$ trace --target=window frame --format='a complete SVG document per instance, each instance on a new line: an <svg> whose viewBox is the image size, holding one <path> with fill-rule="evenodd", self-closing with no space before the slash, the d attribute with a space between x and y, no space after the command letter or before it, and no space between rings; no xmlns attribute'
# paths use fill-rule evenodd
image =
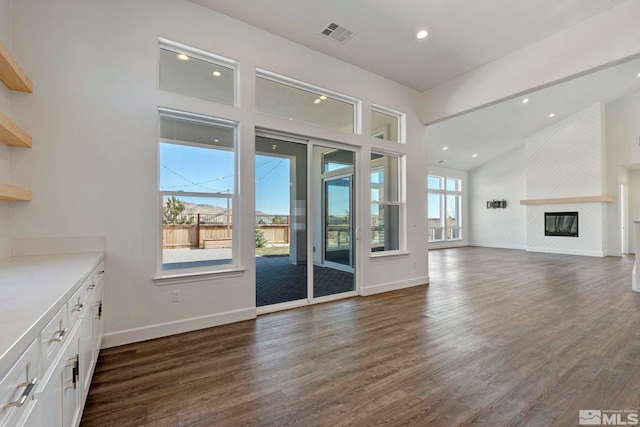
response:
<svg viewBox="0 0 640 427"><path fill-rule="evenodd" d="M373 200L371 195L372 183L371 177L373 173L384 169L384 165L377 166L372 163L376 160L369 160L369 186L368 190L369 204L369 213L371 214L372 206L398 206L398 227L397 231L398 245L398 249L382 250L373 251L373 247L371 237L369 237L369 257L379 257L388 256L406 253L406 208L405 185L406 155L376 149L372 149L371 154L379 155L387 157L392 157L397 159L397 174L396 178L397 186L397 200L393 201L389 200ZM384 199L387 199L389 193L386 189L387 177L385 177L385 194ZM370 223L368 233L371 233L373 225Z"/></svg>
<svg viewBox="0 0 640 427"><path fill-rule="evenodd" d="M158 226L156 274L153 278L157 285L168 285L187 281L202 280L202 277L234 274L244 271L240 264L240 258L239 237L241 228L240 219L240 210L238 188L239 152L238 154L239 123L231 120L199 114L164 108L158 108L158 132L157 145L158 149L157 164L157 182L156 186L157 196L157 220ZM232 247L231 263L220 265L182 268L163 270L163 217L164 197L171 196L194 197L205 197L215 199L229 199L231 204L231 223L234 230L231 237ZM164 143L194 147L215 149L202 143L176 140L172 141L165 141L160 134L160 124L163 117L226 128L233 131L233 146L230 150L234 157L233 161L234 171L233 188L231 192L204 192L162 190L160 181L161 171L160 145ZM226 151L222 146L217 150Z"/></svg>
<svg viewBox="0 0 640 427"><path fill-rule="evenodd" d="M227 106L238 107L239 103L239 84L238 71L239 61L219 55L194 47L170 40L159 36L158 41L158 48L157 89L192 98ZM171 51L177 54L184 54L199 60L211 63L223 67L229 68L233 70L233 104L227 104L207 99L198 98L182 93L171 91L160 87L160 60L159 56L162 49Z"/></svg>
<svg viewBox="0 0 640 427"><path fill-rule="evenodd" d="M439 240L431 240L433 227L428 227L428 243L458 242L463 240L462 212L463 196L462 179L454 177L429 174L427 180L428 183L429 178L438 178L440 184L439 189L431 188L427 182L428 192L428 196L433 195L438 195L440 202L440 225L434 229L441 230L443 238ZM459 226L448 226L446 223L446 214L448 205L447 196L454 196L459 200L457 212ZM458 190L447 190L447 180L454 180L459 183ZM450 228L458 231L459 238L448 238Z"/></svg>
<svg viewBox="0 0 640 427"><path fill-rule="evenodd" d="M383 138L381 139L384 141L401 144L406 144L406 114L399 111L388 108L378 104L370 103L370 113L375 112L393 117L398 120L398 126L397 133L396 137L397 141L395 141ZM374 129L371 129L371 136L376 138L373 134Z"/></svg>
<svg viewBox="0 0 640 427"><path fill-rule="evenodd" d="M260 68L256 68L256 79L261 78L277 83L288 86L292 88L316 94L319 96L328 96L338 101L353 105L353 129L350 133L357 134L362 134L362 101L356 98L328 89L309 83L298 80ZM333 127L328 127L321 124L300 120L300 122L331 129L340 130ZM258 110L256 105L256 112L263 114L270 114L279 117L285 117L272 113ZM257 102L257 93L256 91L256 104Z"/></svg>

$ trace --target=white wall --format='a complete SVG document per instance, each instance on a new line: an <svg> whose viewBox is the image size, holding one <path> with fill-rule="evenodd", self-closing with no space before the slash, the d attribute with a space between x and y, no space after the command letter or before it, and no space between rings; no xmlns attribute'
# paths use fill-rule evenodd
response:
<svg viewBox="0 0 640 427"><path fill-rule="evenodd" d="M620 184L627 183L628 169L640 167L640 90L626 96L606 105L607 173L608 184L607 193L615 198L614 202L607 206L608 214L608 235L607 250L609 254L616 255L620 253L620 197L619 192ZM629 210L627 229L630 253L634 253L635 247L635 225L632 220L636 220L640 217ZM629 180L629 195L631 200L640 190L637 181Z"/></svg>
<svg viewBox="0 0 640 427"><path fill-rule="evenodd" d="M526 167L525 148L523 143L516 143L517 148L469 172L470 202L470 245L477 246L518 249L526 249L526 207L519 204L526 196L525 182L526 178ZM486 201L506 199L507 203L507 209L486 209Z"/></svg>
<svg viewBox="0 0 640 427"><path fill-rule="evenodd" d="M35 84L34 94L12 100L12 112L27 123L38 149L21 152L11 160L11 178L33 189L33 202L12 209L11 227L14 237L83 236L107 235L105 304L106 342L108 346L255 317L255 261L253 256L254 174L255 126L359 146L362 159L369 159L371 148L395 150L407 156L408 255L374 260L361 247L357 251L362 295L427 282L426 223L426 155L425 132L415 111L420 94L403 86L259 30L185 0L140 0L115 4L109 0L50 2L23 0L12 3L13 47ZM247 269L242 275L169 286L156 286L150 278L156 273L157 229L157 107L168 107L240 121L240 214L242 221L240 263ZM407 113L407 145L400 145L258 113L254 109L255 67L262 68L363 99L363 129L370 129L369 103L373 102ZM240 108L224 106L157 90L158 36L204 49L239 61ZM359 210L360 225L370 223L369 208ZM369 207L368 191L361 187L359 204ZM170 293L181 289L181 303L171 303ZM360 167L360 182L368 182L368 168Z"/></svg>
<svg viewBox="0 0 640 427"><path fill-rule="evenodd" d="M469 197L470 191L469 179L468 172L430 165L428 167L428 175L440 176L460 179L462 188L462 213L462 240L449 242L433 242L429 243L429 249L435 249L453 247L461 247L469 245L470 224ZM425 234L425 239L428 240L428 234ZM426 180L424 186L427 186Z"/></svg>
<svg viewBox="0 0 640 427"><path fill-rule="evenodd" d="M538 132L525 140L526 148L526 199L541 199L588 196L601 196L606 189L604 129L604 107L600 104L596 104ZM603 256L606 228L606 207L604 203L527 205L527 250L554 253L564 253L595 256ZM567 212L577 210L579 217L579 237L544 236L544 212Z"/></svg>
<svg viewBox="0 0 640 427"><path fill-rule="evenodd" d="M9 203L0 201L0 259L10 256L11 245L10 244L10 220ZM9 49L11 49L10 28L10 0L0 0L0 41ZM0 182L10 183L9 167L11 149L5 144L0 142ZM10 92L4 85L0 83L0 112L10 117Z"/></svg>
<svg viewBox="0 0 640 427"><path fill-rule="evenodd" d="M640 53L640 32L637 25L640 20L640 3L636 0L629 1L506 56L448 81L424 92L421 117L424 123L431 123L545 87L583 74L606 64L613 63Z"/></svg>

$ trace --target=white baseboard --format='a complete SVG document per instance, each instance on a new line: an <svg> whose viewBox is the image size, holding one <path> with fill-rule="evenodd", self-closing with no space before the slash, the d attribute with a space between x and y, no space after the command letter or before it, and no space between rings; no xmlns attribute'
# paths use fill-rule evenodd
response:
<svg viewBox="0 0 640 427"><path fill-rule="evenodd" d="M424 285L429 284L429 276L423 276L425 277L420 277L402 281L385 283L366 287L362 287L360 291L360 295L366 296L402 289L410 287Z"/></svg>
<svg viewBox="0 0 640 427"><path fill-rule="evenodd" d="M256 308L247 308L238 310L169 322L114 332L104 334L103 340L101 348L108 348L153 339L192 331L256 318Z"/></svg>
<svg viewBox="0 0 640 427"><path fill-rule="evenodd" d="M622 255L623 254L619 251L615 252L605 252L604 256L610 256L621 257Z"/></svg>
<svg viewBox="0 0 640 427"><path fill-rule="evenodd" d="M528 248L525 250L529 252L546 253L552 254L573 255L594 257L603 257L605 256L604 252L590 251L571 250L557 249L535 248Z"/></svg>
<svg viewBox="0 0 640 427"><path fill-rule="evenodd" d="M493 244L471 243L469 246L478 247L494 248L499 249L507 249L522 250L526 250L526 247L522 245L515 245Z"/></svg>
<svg viewBox="0 0 640 427"><path fill-rule="evenodd" d="M428 248L431 249L439 249L454 248L465 247L469 246L469 243L463 240L464 241L454 241L442 243L443 242L428 242Z"/></svg>

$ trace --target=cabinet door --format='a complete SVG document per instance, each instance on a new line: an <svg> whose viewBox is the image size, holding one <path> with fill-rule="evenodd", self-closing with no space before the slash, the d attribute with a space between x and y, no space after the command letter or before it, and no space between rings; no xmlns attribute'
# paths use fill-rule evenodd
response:
<svg viewBox="0 0 640 427"><path fill-rule="evenodd" d="M41 424L39 409L39 400L33 400L25 410L25 412L18 422L17 421L16 427L49 427L49 424Z"/></svg>
<svg viewBox="0 0 640 427"><path fill-rule="evenodd" d="M62 391L64 386L65 376L68 376L67 371L70 369L65 366L67 361L63 358L53 367L50 375L45 377L38 394L38 399L41 405L42 427L62 427Z"/></svg>
<svg viewBox="0 0 640 427"><path fill-rule="evenodd" d="M88 392L95 361L93 354L94 352L92 335L93 331L92 316L92 310L87 312L85 317L82 318L79 331L80 337L80 358L79 365L80 369L79 374L79 386L81 386L80 395L81 399L80 404L81 408L83 406Z"/></svg>
<svg viewBox="0 0 640 427"><path fill-rule="evenodd" d="M63 374L62 407L62 423L63 427L74 427L78 425L80 412L80 391L82 386L79 378L81 370L79 365L80 361L81 335L78 327L74 333L66 350L62 361L65 367Z"/></svg>
<svg viewBox="0 0 640 427"><path fill-rule="evenodd" d="M97 360L101 346L102 339L103 335L103 322L102 309L103 291L101 285L97 290L96 300L92 307L92 325L93 331L92 335L93 345L93 354L94 362Z"/></svg>

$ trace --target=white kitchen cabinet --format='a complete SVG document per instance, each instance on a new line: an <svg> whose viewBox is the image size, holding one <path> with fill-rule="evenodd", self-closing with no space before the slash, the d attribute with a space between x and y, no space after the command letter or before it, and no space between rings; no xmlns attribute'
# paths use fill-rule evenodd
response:
<svg viewBox="0 0 640 427"><path fill-rule="evenodd" d="M15 336L14 341L0 337L0 427L75 427L79 425L102 339L102 317L101 313L104 267L101 254L35 257L32 272L24 265L28 260L18 260L14 270L25 277L24 283L16 279L16 275L0 261L0 292L4 283L15 285L15 290L30 291L32 298L16 297L16 307L3 306L0 300L0 321L13 326L17 325L16 319L32 325L25 333L16 327L7 328L7 332ZM58 279L61 293L56 296L45 279L50 276ZM33 303L21 311L18 302ZM37 284L48 287L38 294ZM25 337L32 340L23 351ZM32 306L43 306L44 315ZM37 300L45 294L50 302ZM71 282L64 287L63 278ZM49 275L43 264L50 268ZM78 271L79 275L74 277L73 271Z"/></svg>
<svg viewBox="0 0 640 427"><path fill-rule="evenodd" d="M41 416L39 410L39 400L33 400L29 402L29 403L24 412L18 421L15 427L41 427Z"/></svg>
<svg viewBox="0 0 640 427"><path fill-rule="evenodd" d="M33 399L35 388L38 381L39 369L39 361L38 342L34 340L9 370L5 376L0 381L0 425L4 427L14 426L23 415L24 411L28 408Z"/></svg>

